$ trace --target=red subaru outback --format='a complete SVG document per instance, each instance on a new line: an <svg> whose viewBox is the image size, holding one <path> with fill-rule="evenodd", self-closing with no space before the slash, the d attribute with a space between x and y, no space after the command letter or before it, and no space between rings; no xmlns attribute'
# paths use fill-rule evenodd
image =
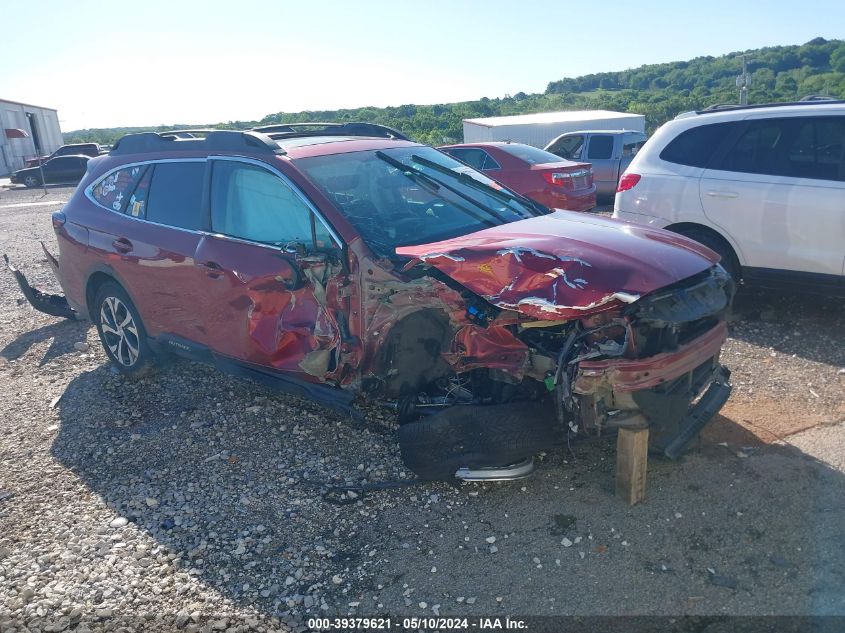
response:
<svg viewBox="0 0 845 633"><path fill-rule="evenodd" d="M499 186L477 171L430 147L411 142L392 130L368 124L310 125L259 131L204 131L188 137L151 133L125 136L107 156L91 159L88 173L65 208L52 216L60 257L50 259L68 301L36 291L14 270L33 305L52 314L90 318L96 325L106 354L120 371L130 376L146 371L165 351L210 363L352 413L355 398L373 399L398 411L399 441L405 463L422 477L507 478L526 474L532 454L578 435L648 422L653 447L675 458L729 397L728 371L718 362L733 288L714 252L677 234L576 213L551 210Z"/></svg>

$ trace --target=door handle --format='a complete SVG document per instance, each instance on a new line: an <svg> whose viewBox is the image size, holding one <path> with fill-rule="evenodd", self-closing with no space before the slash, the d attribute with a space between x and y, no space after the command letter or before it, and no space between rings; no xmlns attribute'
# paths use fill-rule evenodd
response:
<svg viewBox="0 0 845 633"><path fill-rule="evenodd" d="M134 249L133 245L131 241L124 237L116 238L112 243L113 248L118 252L123 254L128 253Z"/></svg>
<svg viewBox="0 0 845 633"><path fill-rule="evenodd" d="M217 263L213 261L205 261L203 262L198 262L197 264L200 268L204 269L207 275L212 278L218 278L222 276L224 272L222 267Z"/></svg>
<svg viewBox="0 0 845 633"><path fill-rule="evenodd" d="M726 198L736 198L740 195L737 192L724 190L711 190L706 192L707 195L711 197Z"/></svg>

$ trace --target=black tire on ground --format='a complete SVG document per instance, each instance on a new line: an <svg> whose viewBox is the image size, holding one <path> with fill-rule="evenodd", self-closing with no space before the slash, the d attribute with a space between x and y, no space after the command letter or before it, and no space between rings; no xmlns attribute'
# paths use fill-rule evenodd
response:
<svg viewBox="0 0 845 633"><path fill-rule="evenodd" d="M138 311L124 289L117 282L105 282L98 290L90 314L95 324L105 352L112 364L123 374L130 377L139 377L148 373L153 368L156 358L147 341L147 335Z"/></svg>
<svg viewBox="0 0 845 633"><path fill-rule="evenodd" d="M407 467L421 478L429 480L452 480L458 469L465 467L472 468L495 467L508 465L559 445L563 439L563 432L559 427L551 401L547 400L542 402L522 402L499 405L479 406L472 405L452 407L420 421L402 425L399 429L399 441L402 458Z"/></svg>
<svg viewBox="0 0 845 633"><path fill-rule="evenodd" d="M27 176L24 180L24 185L29 188L33 188L41 185L40 178L33 176Z"/></svg>
<svg viewBox="0 0 845 633"><path fill-rule="evenodd" d="M720 263L726 271L730 274L734 281L738 283L741 279L741 267L733 250L729 244L722 238L716 234L705 229L691 228L686 228L677 232L704 245L720 255L721 260Z"/></svg>

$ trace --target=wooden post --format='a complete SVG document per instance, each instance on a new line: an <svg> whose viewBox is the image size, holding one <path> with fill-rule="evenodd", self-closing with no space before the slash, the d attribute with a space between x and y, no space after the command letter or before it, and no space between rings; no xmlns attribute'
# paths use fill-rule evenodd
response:
<svg viewBox="0 0 845 633"><path fill-rule="evenodd" d="M648 427L643 428L620 428L618 432L616 474L616 495L630 505L634 505L645 499L648 446Z"/></svg>

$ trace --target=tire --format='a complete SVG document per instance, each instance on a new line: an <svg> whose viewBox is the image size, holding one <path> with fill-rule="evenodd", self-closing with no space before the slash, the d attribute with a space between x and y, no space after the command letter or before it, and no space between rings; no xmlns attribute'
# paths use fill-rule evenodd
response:
<svg viewBox="0 0 845 633"><path fill-rule="evenodd" d="M474 468L505 466L529 457L560 444L564 438L549 399L542 402L524 402L484 406L455 406L421 421L402 425L399 429L399 441L402 458L406 466L421 478L428 480L452 480L457 470L463 467Z"/></svg>
<svg viewBox="0 0 845 633"><path fill-rule="evenodd" d="M735 253L728 243L722 238L716 234L706 230L693 228L689 228L679 232L679 233L704 245L720 255L721 260L720 263L723 267L737 284L741 279L741 268Z"/></svg>
<svg viewBox="0 0 845 633"><path fill-rule="evenodd" d="M132 377L139 377L148 373L154 366L155 356L148 344L146 332L137 309L123 288L115 282L106 282L98 289L91 314L96 326L104 350L110 361L122 374Z"/></svg>
<svg viewBox="0 0 845 633"><path fill-rule="evenodd" d="M23 183L26 187L31 188L37 187L41 185L40 181L37 177L29 175L25 177Z"/></svg>

